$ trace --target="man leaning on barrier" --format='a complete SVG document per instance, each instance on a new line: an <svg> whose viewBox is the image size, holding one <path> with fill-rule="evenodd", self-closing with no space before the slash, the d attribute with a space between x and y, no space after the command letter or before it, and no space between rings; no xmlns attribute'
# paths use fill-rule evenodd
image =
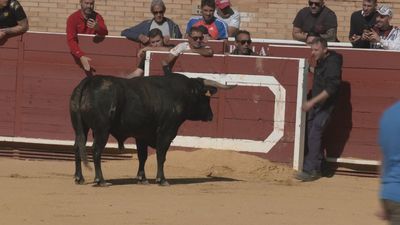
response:
<svg viewBox="0 0 400 225"><path fill-rule="evenodd" d="M235 38L235 44L234 42L235 47L234 51L231 53L234 55L256 55L253 51L251 45L252 42L251 37L249 32L245 30L240 30L236 33Z"/></svg>
<svg viewBox="0 0 400 225"><path fill-rule="evenodd" d="M4 42L8 37L20 35L26 32L29 28L28 20L23 8L19 2L15 0L0 0L0 43Z"/></svg>
<svg viewBox="0 0 400 225"><path fill-rule="evenodd" d="M166 75L170 74L172 65L174 62L178 57L180 55L187 52L190 53L196 53L206 57L210 57L213 56L213 51L209 46L205 45L204 40L204 34L201 28L199 27L191 27L187 37L188 38L188 42L184 42L180 43L170 50L170 51L166 59L162 61L163 70L165 74Z"/></svg>
<svg viewBox="0 0 400 225"><path fill-rule="evenodd" d="M298 12L293 22L293 28L292 33L293 39L305 42L308 32L314 32L318 33L321 37L330 42L334 42L338 40L337 37L337 19L336 15L332 10L325 6L324 0L309 0L308 3L309 7L305 7Z"/></svg>
<svg viewBox="0 0 400 225"><path fill-rule="evenodd" d="M339 93L339 87L341 82L342 66L342 56L334 51L328 49L326 40L317 36L311 43L312 56L316 62L316 65L313 70L314 74L311 96L303 105L303 111L307 112L306 135L305 153L303 167L303 171L299 171L295 176L296 179L303 181L313 181L321 178L322 164L324 157L322 145L322 137L336 103Z"/></svg>
<svg viewBox="0 0 400 225"><path fill-rule="evenodd" d="M349 40L354 48L370 48L370 43L367 39L366 34L375 25L376 21L376 17L378 13L376 12L377 0L362 0L362 10L359 10L352 13L350 23Z"/></svg>

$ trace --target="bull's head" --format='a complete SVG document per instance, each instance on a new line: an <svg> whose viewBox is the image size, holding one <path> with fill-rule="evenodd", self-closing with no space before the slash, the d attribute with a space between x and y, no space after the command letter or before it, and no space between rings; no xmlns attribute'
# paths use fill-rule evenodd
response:
<svg viewBox="0 0 400 225"><path fill-rule="evenodd" d="M188 119L193 120L211 121L213 118L213 113L210 104L210 97L216 93L217 93L218 89L230 89L235 87L237 85L225 85L215 81L204 79L197 78L196 81L199 81L195 91L195 102L193 102L192 107L189 112Z"/></svg>

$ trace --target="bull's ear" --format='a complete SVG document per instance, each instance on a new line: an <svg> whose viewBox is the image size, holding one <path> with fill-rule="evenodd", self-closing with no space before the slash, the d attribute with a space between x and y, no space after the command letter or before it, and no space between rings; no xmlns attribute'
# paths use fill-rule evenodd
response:
<svg viewBox="0 0 400 225"><path fill-rule="evenodd" d="M205 95L209 97L213 95L217 92L218 89L214 87L207 86L205 89Z"/></svg>

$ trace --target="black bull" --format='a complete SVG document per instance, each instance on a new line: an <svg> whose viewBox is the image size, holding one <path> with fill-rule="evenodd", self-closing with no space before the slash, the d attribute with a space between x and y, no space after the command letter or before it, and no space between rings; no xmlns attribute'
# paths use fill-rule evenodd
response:
<svg viewBox="0 0 400 225"><path fill-rule="evenodd" d="M88 166L86 147L88 131L92 128L93 136L93 158L95 169L95 184L102 186L110 185L104 180L101 168L101 156L110 134L116 138L121 149L125 140L130 137L135 137L139 164L137 178L139 183L148 183L144 169L148 154L147 149L149 145L156 149L157 165L157 171L156 182L162 185L168 185L164 175L163 169L167 151L171 143L176 136L179 128L185 120L191 120L212 121L213 115L210 105L210 96L216 93L218 88L228 89L234 86L225 85L212 81L199 78L189 78L180 74L172 74L165 76L145 77L126 79L108 76L97 76L85 78L73 91L70 102L70 112L72 124L75 132L75 182L82 185L84 181L82 173L81 160Z"/></svg>

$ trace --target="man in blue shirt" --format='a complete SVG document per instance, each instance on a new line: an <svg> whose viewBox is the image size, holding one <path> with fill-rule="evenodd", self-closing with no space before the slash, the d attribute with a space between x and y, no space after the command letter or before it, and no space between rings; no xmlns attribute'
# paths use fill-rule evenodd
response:
<svg viewBox="0 0 400 225"><path fill-rule="evenodd" d="M385 111L380 121L379 136L379 142L383 156L382 160L381 177L381 189L380 196L383 208L382 218L390 220L390 224L400 224L400 101L399 101Z"/></svg>

